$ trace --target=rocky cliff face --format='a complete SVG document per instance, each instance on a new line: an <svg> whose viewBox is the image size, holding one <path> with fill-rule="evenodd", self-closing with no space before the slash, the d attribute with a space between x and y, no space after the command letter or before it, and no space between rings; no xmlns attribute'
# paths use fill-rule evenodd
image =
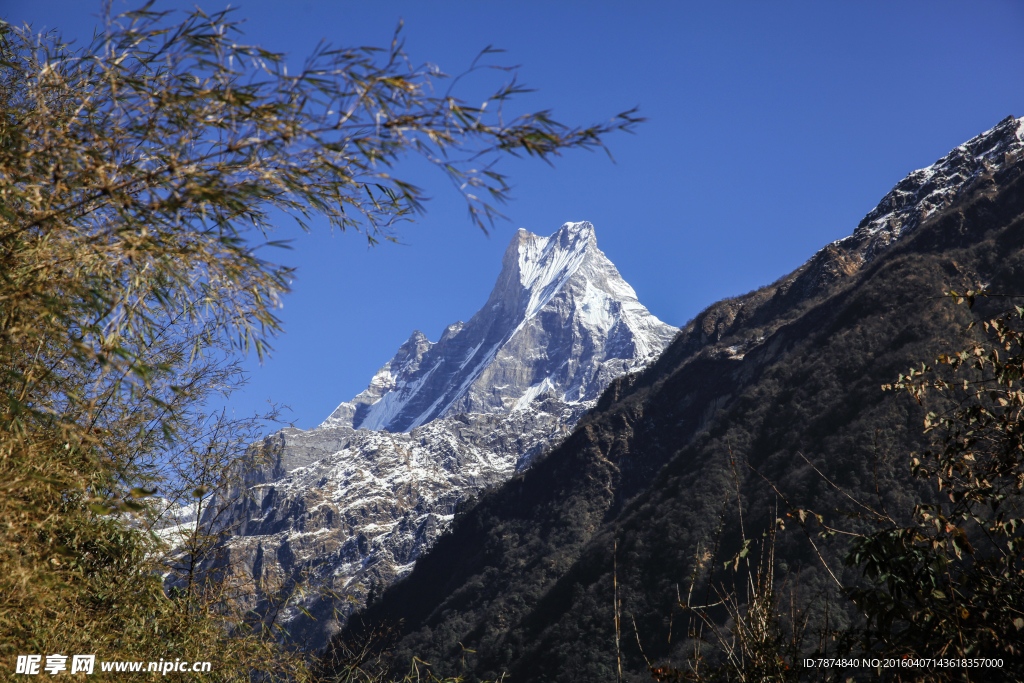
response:
<svg viewBox="0 0 1024 683"><path fill-rule="evenodd" d="M350 612L364 604L373 586L380 589L405 573L448 525L461 501L525 468L533 457L566 435L613 379L648 365L679 331L651 316L597 245L591 223L567 223L549 238L518 230L504 256L501 273L485 306L466 323L451 324L435 344L417 330L356 398L341 404L316 430L285 429L259 443L268 463L249 477L246 489L238 492L222 525L230 534L220 560L250 577L255 588L245 606L288 627L292 640L321 648Z"/></svg>

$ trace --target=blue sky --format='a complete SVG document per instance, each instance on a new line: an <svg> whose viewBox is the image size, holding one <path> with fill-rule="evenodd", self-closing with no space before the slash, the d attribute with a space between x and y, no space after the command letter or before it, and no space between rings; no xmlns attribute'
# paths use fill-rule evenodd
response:
<svg viewBox="0 0 1024 683"><path fill-rule="evenodd" d="M520 80L539 90L520 99L524 109L552 109L557 120L574 124L595 123L636 105L648 119L635 134L608 138L616 163L599 153L570 152L550 168L539 162L507 160L500 167L512 177L515 198L489 238L470 225L462 200L440 179L427 185L434 197L424 218L401 228L401 242L368 249L358 234L332 234L322 225L306 236L286 227L295 247L275 257L299 271L281 314L286 330L263 366L250 358L251 384L230 401L236 413L252 413L270 400L289 405L297 427L316 426L338 403L357 394L415 328L435 341L448 323L469 318L484 303L498 274L502 253L517 227L548 235L566 221L588 220L595 224L599 244L654 315L680 326L714 301L765 285L797 267L826 243L851 233L858 222L897 181L1009 115L1024 116L1024 3L1018 1L940 2L516 2L262 0L238 3L247 41L302 59L322 39L339 46L387 44L401 18L407 51L414 62L433 62L449 73L459 73L487 44L506 49L500 63L521 65ZM14 23L60 29L66 39L89 40L101 3L87 0L0 0L0 16ZM156 9L189 8L193 3L157 0ZM225 4L199 2L208 11Z"/></svg>

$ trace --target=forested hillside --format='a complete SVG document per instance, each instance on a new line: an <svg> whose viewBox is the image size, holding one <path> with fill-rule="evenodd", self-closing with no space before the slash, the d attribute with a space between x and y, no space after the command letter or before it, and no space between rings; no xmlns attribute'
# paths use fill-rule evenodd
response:
<svg viewBox="0 0 1024 683"><path fill-rule="evenodd" d="M399 624L398 663L417 655L446 675L465 669L472 679L497 679L504 671L515 681L616 681L619 650L624 680L651 680L650 665L684 669L694 642L686 636L699 622L678 603L714 604L717 591L746 576L734 570L745 538L757 541L774 528L776 590L808 613L810 628L841 630L859 618L842 591L863 581L860 567L844 565L852 533L869 533L872 523L860 503L886 511L898 524L909 520L914 504L936 494L911 474L910 455L928 444L921 427L928 408L903 393L881 390L910 367L960 349L983 333L966 325L1007 305L1004 299L979 299L973 309L953 304L943 292L985 289L994 293L1021 294L1024 277L1024 165L1018 153L959 173L962 185L908 218L911 201L935 194L935 180L921 176L910 199L894 190L851 238L826 247L799 270L762 289L714 305L688 324L656 364L641 374L617 380L572 435L533 466L464 511L405 581L396 584L341 635L337 642L357 640L376 624ZM993 130L1019 145L1018 122L1010 118ZM899 215L901 220L888 219L889 232L864 230L881 215ZM707 613L722 622L729 616L721 606ZM754 542L748 558L768 547Z"/></svg>

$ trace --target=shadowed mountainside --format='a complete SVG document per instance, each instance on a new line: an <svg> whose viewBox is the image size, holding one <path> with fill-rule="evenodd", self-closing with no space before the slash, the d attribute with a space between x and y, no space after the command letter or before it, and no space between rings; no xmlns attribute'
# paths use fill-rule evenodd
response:
<svg viewBox="0 0 1024 683"><path fill-rule="evenodd" d="M641 374L617 379L565 442L460 515L405 581L398 582L339 637L355 639L368 624L401 623L397 662L416 655L434 664L438 673L457 673L465 663L470 679L493 679L505 672L520 681L611 681L616 679L612 568L616 565L623 622L621 641L624 680L650 680L646 661L685 666L687 618L676 605L678 591L687 591L692 573L702 575L695 592L711 599L708 582L732 581L723 564L740 549L742 535L757 537L791 506L814 508L831 525L855 531L864 524L846 514L854 504L828 482L897 514L929 494L911 481L907 453L922 446L923 408L900 394L879 390L904 370L963 344L968 312L940 297L945 290L987 287L994 292L1020 293L1024 273L1024 183L1020 150L1022 121L1009 118L930 167L903 180L851 237L829 245L794 273L759 291L714 304L686 326L658 361ZM818 540L818 549L836 578L826 573L798 524L777 538L777 570L819 616L839 581L846 587L858 581L858 571L842 567L847 542L841 537ZM994 303L980 300L974 314L982 316ZM834 626L851 617L832 608Z"/></svg>

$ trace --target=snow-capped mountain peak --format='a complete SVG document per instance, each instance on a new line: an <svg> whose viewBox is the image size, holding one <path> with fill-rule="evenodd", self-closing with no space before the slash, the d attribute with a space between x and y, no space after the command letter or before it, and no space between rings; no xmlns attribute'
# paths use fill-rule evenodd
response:
<svg viewBox="0 0 1024 683"><path fill-rule="evenodd" d="M531 293L526 313L527 317L534 316L546 302L545 294L549 295L558 289L581 265L587 253L587 248L592 245L596 249L596 240L591 224L585 223L567 223L553 236L546 238L535 236L521 228L510 246L517 251L520 284Z"/></svg>
<svg viewBox="0 0 1024 683"><path fill-rule="evenodd" d="M380 587L405 574L448 523L461 499L509 478L571 430L612 380L651 361L678 332L649 313L599 248L590 222L566 223L547 238L519 229L503 256L501 273L485 305L469 321L450 324L435 344L415 330L357 397L340 405L324 423L314 430L284 429L253 447L268 459L248 478L246 494L235 499L224 523L234 534L226 544L225 562L246 569L258 586L295 585L300 574L311 586L349 597L340 602L314 597L297 599L279 612L268 592L247 597L246 608L262 614L279 613L297 643L306 637L319 648L377 581Z"/></svg>
<svg viewBox="0 0 1024 683"><path fill-rule="evenodd" d="M375 376L366 391L340 405L320 427L345 427L404 432L443 416L461 413L508 413L542 395L552 395L567 403L594 400L614 377L642 366L667 345L677 330L652 316L639 302L634 291L598 247L593 225L587 221L566 223L548 238L519 229L504 254L501 272L486 304L467 322L450 325L436 344L417 331Z"/></svg>

